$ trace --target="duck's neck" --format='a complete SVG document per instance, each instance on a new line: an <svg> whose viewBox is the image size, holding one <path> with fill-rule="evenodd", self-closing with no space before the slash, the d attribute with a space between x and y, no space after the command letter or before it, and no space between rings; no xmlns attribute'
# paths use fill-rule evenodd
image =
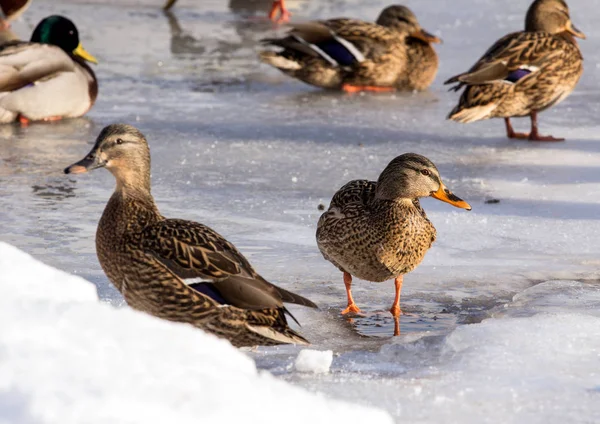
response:
<svg viewBox="0 0 600 424"><path fill-rule="evenodd" d="M107 205L101 220L105 224L105 228L110 228L117 236L121 237L126 233L136 233L141 231L148 225L164 219L160 214L151 194L150 189L149 174L146 182L137 180L132 181L126 178L117 178L117 184L114 192Z"/></svg>

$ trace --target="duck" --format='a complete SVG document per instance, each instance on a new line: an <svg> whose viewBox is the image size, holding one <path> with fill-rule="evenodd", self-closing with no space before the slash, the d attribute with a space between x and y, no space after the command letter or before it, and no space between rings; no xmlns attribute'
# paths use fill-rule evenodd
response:
<svg viewBox="0 0 600 424"><path fill-rule="evenodd" d="M17 35L11 30L11 21L15 20L26 10L32 0L0 0L0 10L3 16L0 16L0 44L6 43L6 42L19 39Z"/></svg>
<svg viewBox="0 0 600 424"><path fill-rule="evenodd" d="M268 16L271 21L278 23L282 23L289 22L291 14L285 5L285 0L273 0L271 3L271 7ZM167 11L171 9L175 4L177 0L167 0L164 6L163 5L163 10Z"/></svg>
<svg viewBox="0 0 600 424"><path fill-rule="evenodd" d="M283 302L293 303L316 308L312 301L272 284L259 275L235 246L209 227L193 221L166 218L160 214L151 192L150 169L150 150L145 136L135 127L125 124L112 124L102 130L89 154L63 171L67 174L80 174L104 167L116 178L116 188L104 210L96 231L96 251L102 269L130 307L170 321L187 323L228 340L236 347L264 345L292 344L307 345L309 341L288 326L286 314L290 315Z"/></svg>
<svg viewBox="0 0 600 424"><path fill-rule="evenodd" d="M36 27L29 41L13 41L0 46L0 123L10 123L16 121L26 124L32 121L51 121L82 116L90 110L98 96L98 83L94 72L86 62L97 63L96 58L86 51L80 42L78 30L72 21L63 16L55 15L44 18Z"/></svg>
<svg viewBox="0 0 600 424"><path fill-rule="evenodd" d="M400 298L404 275L416 269L436 239L436 230L420 204L419 198L432 197L459 208L471 210L471 206L448 189L442 181L438 170L432 161L420 154L407 153L394 158L381 173L377 181L355 180L348 182L335 193L327 210L321 216L318 222L316 234L317 245L323 257L342 272L347 296L347 306L340 314L357 314L361 311L354 301L351 290L353 277L372 282L382 282L393 279L395 283L395 298L390 311L395 321L395 335L399 335Z"/></svg>
<svg viewBox="0 0 600 424"><path fill-rule="evenodd" d="M0 0L0 9L2 12L3 16L0 20L0 30L6 29L10 27L10 21L17 19L29 6L32 0Z"/></svg>
<svg viewBox="0 0 600 424"><path fill-rule="evenodd" d="M279 47L280 51L265 50L259 53L259 57L262 62L274 67L287 75L319 88L349 92L372 91L376 92L403 91L421 91L427 89L433 82L437 73L439 59L431 43L440 43L442 39L422 29L414 13L407 7L400 5L390 5L383 10L375 23L352 19L342 18L296 24L292 24L288 35L282 38L267 38L262 40L263 45Z"/></svg>
<svg viewBox="0 0 600 424"><path fill-rule="evenodd" d="M583 72L583 57L575 37L585 39L586 35L572 23L568 6L564 0L535 0L530 6L526 15L524 31L510 33L495 42L477 62L467 72L459 74L447 80L444 84L456 84L451 90L458 91L464 87L459 102L449 114L447 118L460 123L468 123L491 118L504 118L507 138L512 139L527 139L531 141L564 141L564 138L540 135L538 127L538 114L564 100L575 88ZM525 117L530 116L531 128L530 133L518 133L513 129L510 119L514 117Z"/></svg>

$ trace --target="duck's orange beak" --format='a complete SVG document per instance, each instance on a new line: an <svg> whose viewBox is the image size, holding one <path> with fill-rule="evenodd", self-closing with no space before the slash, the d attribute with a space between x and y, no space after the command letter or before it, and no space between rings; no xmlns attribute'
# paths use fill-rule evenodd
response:
<svg viewBox="0 0 600 424"><path fill-rule="evenodd" d="M574 36L582 39L586 39L586 35L581 31L570 21L569 21L567 25L566 31L568 32Z"/></svg>
<svg viewBox="0 0 600 424"><path fill-rule="evenodd" d="M444 184L441 184L439 189L431 194L431 196L437 199L450 204L456 207L468 210L472 209L470 205L466 202L455 195L447 188L446 188Z"/></svg>
<svg viewBox="0 0 600 424"><path fill-rule="evenodd" d="M410 34L413 37L429 43L442 43L442 40L438 37L428 32L421 28L421 29Z"/></svg>

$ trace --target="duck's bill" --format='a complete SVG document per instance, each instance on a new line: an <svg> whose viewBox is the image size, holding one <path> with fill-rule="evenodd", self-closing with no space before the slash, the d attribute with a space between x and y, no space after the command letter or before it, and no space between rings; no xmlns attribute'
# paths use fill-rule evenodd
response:
<svg viewBox="0 0 600 424"><path fill-rule="evenodd" d="M84 49L81 43L80 43L74 51L73 49L73 54L87 61L97 64L98 62L96 58Z"/></svg>
<svg viewBox="0 0 600 424"><path fill-rule="evenodd" d="M586 39L586 35L573 24L570 21L569 24L567 28L567 32L568 32L574 36L582 39Z"/></svg>
<svg viewBox="0 0 600 424"><path fill-rule="evenodd" d="M439 189L435 192L430 195L437 199L450 204L456 207L468 210L472 209L470 205L466 202L455 195L442 184Z"/></svg>
<svg viewBox="0 0 600 424"><path fill-rule="evenodd" d="M409 34L413 37L429 43L442 43L442 39L428 32L423 29L419 29L419 30L411 34Z"/></svg>
<svg viewBox="0 0 600 424"><path fill-rule="evenodd" d="M83 159L75 163L64 169L64 174L78 174L85 173L92 170L103 167L107 165L96 156L97 155L90 154Z"/></svg>

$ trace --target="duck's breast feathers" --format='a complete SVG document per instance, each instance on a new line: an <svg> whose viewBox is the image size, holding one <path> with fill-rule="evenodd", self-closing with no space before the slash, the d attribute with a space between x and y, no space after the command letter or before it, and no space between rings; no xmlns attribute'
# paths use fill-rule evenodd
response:
<svg viewBox="0 0 600 424"><path fill-rule="evenodd" d="M1 47L0 50L0 91L4 92L13 91L43 79L49 78L63 72L75 72L75 64L71 58L61 49L54 46L43 44L24 42L13 42Z"/></svg>
<svg viewBox="0 0 600 424"><path fill-rule="evenodd" d="M458 89L464 84L475 85L496 82L515 83L528 76L537 72L541 69L554 64L565 56L574 54L581 58L579 49L565 38L542 32L516 32L508 35L497 41L475 64L468 72L454 76L445 82L445 84L459 83Z"/></svg>

